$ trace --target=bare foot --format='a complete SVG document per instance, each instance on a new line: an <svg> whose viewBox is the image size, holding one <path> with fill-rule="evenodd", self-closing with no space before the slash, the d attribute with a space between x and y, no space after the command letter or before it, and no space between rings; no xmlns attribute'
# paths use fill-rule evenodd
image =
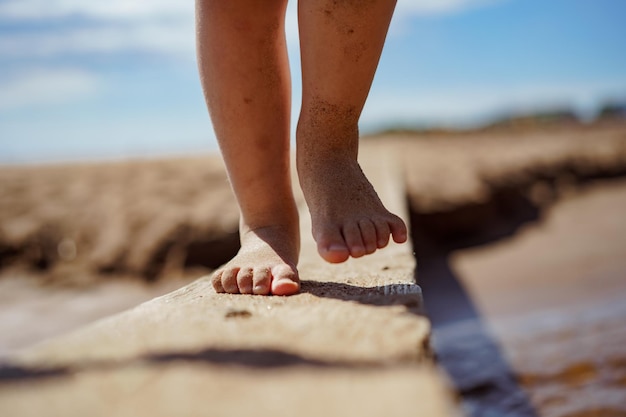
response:
<svg viewBox="0 0 626 417"><path fill-rule="evenodd" d="M301 186L311 214L313 236L317 244L319 254L328 262L337 263L346 261L350 255L355 258L372 253L388 244L390 235L396 243L404 243L407 239L407 228L403 221L384 207L373 187L363 173L354 156L340 156L335 152L333 156L306 155L298 154L298 170Z"/></svg>
<svg viewBox="0 0 626 417"><path fill-rule="evenodd" d="M237 255L229 262L215 271L212 277L212 281L215 291L219 293L269 295L291 295L297 293L301 287L296 267L299 253L299 233L297 227L288 227L280 225L259 228L251 230L242 225L241 229L241 248Z"/></svg>

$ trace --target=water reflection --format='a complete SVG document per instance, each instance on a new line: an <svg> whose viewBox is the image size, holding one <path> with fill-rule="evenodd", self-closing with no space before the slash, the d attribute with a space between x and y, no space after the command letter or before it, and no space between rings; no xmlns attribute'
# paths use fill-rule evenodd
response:
<svg viewBox="0 0 626 417"><path fill-rule="evenodd" d="M495 209L489 217L500 224L483 227L484 234L466 233L464 239L447 237L442 240L439 226L453 230L454 214L440 215L435 223L426 215L414 215L413 231L418 267L416 276L423 289L425 308L434 326L433 344L443 368L447 371L457 388L467 416L626 417L626 280L626 261L619 255L623 244L621 228L576 228L597 218L611 218L626 200L625 188L598 188L594 193L581 195L581 200L568 200L568 206L555 206L544 220L543 232L526 241L538 253L549 251L555 242L581 238L580 242L568 249L561 247L560 258L553 258L549 268L540 265L525 271L535 271L525 288L514 287L504 300L516 300L519 307L525 302L534 307L523 310L510 309L508 314L482 314L464 285L467 281L477 285L482 275L459 276L454 267L466 248L488 244L515 233L521 224L539 219L539 212L522 200L508 218ZM503 293L476 286L471 291L478 291L486 306L503 305ZM527 257L505 258L509 263L499 262L498 273L513 267ZM591 213L586 204L602 202ZM565 286L579 287L567 295ZM605 246L597 247L599 239L606 239ZM519 250L510 245L507 251ZM532 301L534 297L543 299L539 302Z"/></svg>
<svg viewBox="0 0 626 417"><path fill-rule="evenodd" d="M522 223L535 220L539 217L539 210L531 201L516 193L508 192L497 197L489 207L469 207L466 213L457 213L463 222L481 214L498 212L501 216L479 216L493 219L480 230L480 234L466 233L461 239L447 234L450 230L445 214L434 218L413 212L411 223L417 263L416 280L423 289L425 310L433 325L433 346L440 364L451 378L460 396L465 414L471 417L537 417L537 413L497 340L492 333L450 263L450 253L460 248L483 244L513 234Z"/></svg>
<svg viewBox="0 0 626 417"><path fill-rule="evenodd" d="M464 410L468 416L483 417L533 417L538 416L527 394L521 386L500 345L486 324L449 264L445 256L427 259L419 258L417 274L425 295L425 309L433 325L433 346L440 364L450 376L461 397Z"/></svg>

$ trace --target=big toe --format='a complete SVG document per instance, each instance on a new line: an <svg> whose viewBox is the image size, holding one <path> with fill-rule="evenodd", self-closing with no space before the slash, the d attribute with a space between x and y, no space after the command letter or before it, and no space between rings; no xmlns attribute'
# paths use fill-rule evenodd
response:
<svg viewBox="0 0 626 417"><path fill-rule="evenodd" d="M298 275L294 269L287 265L281 265L273 268L272 273L271 293L274 295L291 295L297 293L300 289L300 283Z"/></svg>
<svg viewBox="0 0 626 417"><path fill-rule="evenodd" d="M316 239L319 253L322 258L331 263L340 263L345 261L350 257L350 252L339 229L340 228L325 227Z"/></svg>

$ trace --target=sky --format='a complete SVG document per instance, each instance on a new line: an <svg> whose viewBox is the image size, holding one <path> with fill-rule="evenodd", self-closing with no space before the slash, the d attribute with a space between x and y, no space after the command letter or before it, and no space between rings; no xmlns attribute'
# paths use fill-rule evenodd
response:
<svg viewBox="0 0 626 417"><path fill-rule="evenodd" d="M0 164L140 157L217 151L217 145L200 87L195 54L194 3L190 0L0 0ZM618 0L399 0L378 70L360 124L363 134L395 126L445 126L458 127L480 125L501 114L568 107L589 119L602 103L626 100L626 2ZM296 1L290 0L287 15L287 35L293 86L293 121L297 118L301 96Z"/></svg>

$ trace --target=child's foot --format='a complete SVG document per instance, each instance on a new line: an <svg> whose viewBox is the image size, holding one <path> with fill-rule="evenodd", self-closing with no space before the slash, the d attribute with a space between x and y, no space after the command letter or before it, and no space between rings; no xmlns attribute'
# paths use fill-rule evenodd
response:
<svg viewBox="0 0 626 417"><path fill-rule="evenodd" d="M259 228L252 230L241 226L241 248L237 255L229 262L215 271L212 277L212 281L215 291L219 293L269 295L291 295L297 293L301 287L296 267L299 253L299 233L297 228L280 225Z"/></svg>
<svg viewBox="0 0 626 417"><path fill-rule="evenodd" d="M403 221L384 207L373 187L363 173L355 158L351 155L341 156L335 153L331 156L303 155L304 151L298 155L298 170L301 186L311 214L313 237L317 243L318 251L325 260L332 263L344 262L351 256L357 258L386 246L391 235L396 243L404 243L407 239L407 228Z"/></svg>

